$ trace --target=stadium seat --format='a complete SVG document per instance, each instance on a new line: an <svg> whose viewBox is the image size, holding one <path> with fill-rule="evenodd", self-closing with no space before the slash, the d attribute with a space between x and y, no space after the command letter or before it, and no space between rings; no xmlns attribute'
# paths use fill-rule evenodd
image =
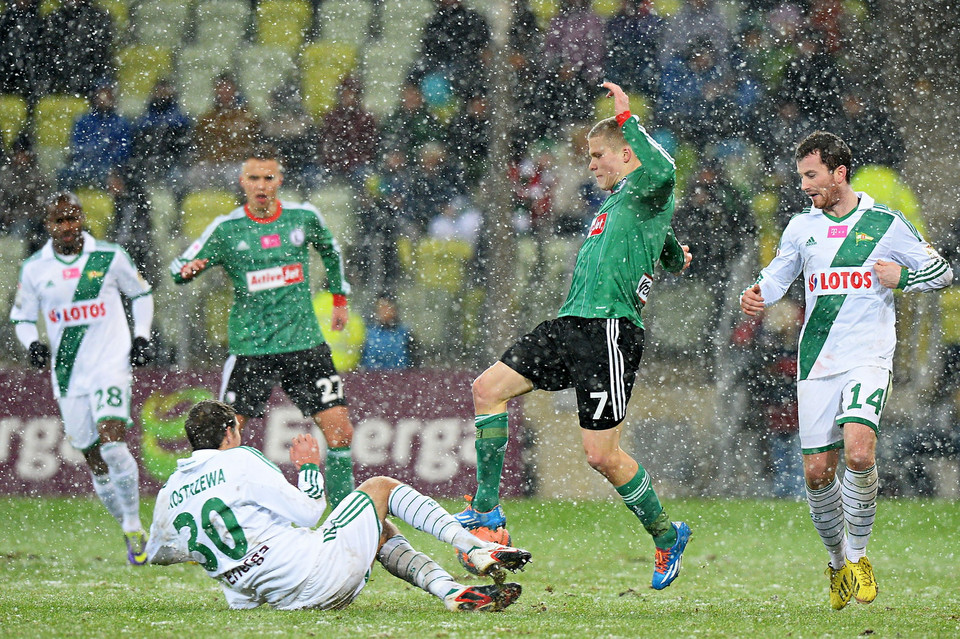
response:
<svg viewBox="0 0 960 639"><path fill-rule="evenodd" d="M238 48L245 37L250 23L251 16L250 3L243 0L206 0L198 5L196 11L196 44L210 50L215 50L229 56Z"/></svg>
<svg viewBox="0 0 960 639"><path fill-rule="evenodd" d="M119 111L129 117L134 117L144 110L147 99L157 80L171 76L173 68L171 48L160 45L133 45L120 50L117 56L117 76L119 92Z"/></svg>
<svg viewBox="0 0 960 639"><path fill-rule="evenodd" d="M207 291L202 305L203 309L203 319L207 342L224 348L228 347L228 331L229 311L233 302L233 291L231 286L216 286Z"/></svg>
<svg viewBox="0 0 960 639"><path fill-rule="evenodd" d="M55 94L41 97L38 102L35 111L35 140L38 145L48 147L61 147L65 151L69 150L71 132L73 124L79 116L89 111L88 100L76 96Z"/></svg>
<svg viewBox="0 0 960 639"><path fill-rule="evenodd" d="M167 0L146 0L135 7L135 31L137 42L142 45L167 47L175 49L180 47L190 20L190 7L189 3Z"/></svg>
<svg viewBox="0 0 960 639"><path fill-rule="evenodd" d="M96 0L95 4L103 8L110 14L116 31L115 36L115 41L124 41L128 29L130 25L130 3L126 0Z"/></svg>
<svg viewBox="0 0 960 639"><path fill-rule="evenodd" d="M240 51L237 65L239 86L253 112L263 116L268 110L270 93L285 80L295 75L296 65L293 57L287 50L263 45L253 45Z"/></svg>
<svg viewBox="0 0 960 639"><path fill-rule="evenodd" d="M319 41L305 46L302 51L300 65L304 109L318 121L335 104L337 88L343 78L355 68L357 63L357 52L355 47L348 44Z"/></svg>
<svg viewBox="0 0 960 639"><path fill-rule="evenodd" d="M256 9L257 44L283 49L292 54L297 52L304 41L312 23L312 7L306 0L261 0Z"/></svg>
<svg viewBox="0 0 960 639"><path fill-rule="evenodd" d="M530 4L530 8L536 17L539 25L543 30L547 27L550 21L559 11L559 0L531 0Z"/></svg>
<svg viewBox="0 0 960 639"><path fill-rule="evenodd" d="M340 331L334 331L330 329L333 305L333 296L329 291L321 290L313 297L312 304L324 337L330 347L334 366L339 373L352 371L358 366L361 358L366 334L364 318L352 309L348 309L348 318L346 326Z"/></svg>
<svg viewBox="0 0 960 639"><path fill-rule="evenodd" d="M381 37L384 45L396 51L397 55L403 57L419 55L420 37L424 24L435 12L435 4L427 0L383 0L381 21L382 29Z"/></svg>
<svg viewBox="0 0 960 639"><path fill-rule="evenodd" d="M592 0L592 7L594 12L605 20L609 20L609 18L616 14L620 8L621 4L621 0Z"/></svg>
<svg viewBox="0 0 960 639"><path fill-rule="evenodd" d="M363 56L362 66L364 82L364 106L379 119L386 118L399 102L402 84L406 76L406 72L416 54L404 55L402 51L397 51L378 40L369 42L363 49Z"/></svg>
<svg viewBox="0 0 960 639"><path fill-rule="evenodd" d="M24 98L18 95L4 94L0 96L0 132L4 149L10 149L13 143L20 134L27 120L27 104Z"/></svg>
<svg viewBox="0 0 960 639"><path fill-rule="evenodd" d="M1 235L0 240L0 262L8 267L0 269L0 315L7 318L17 285L19 274L19 267L25 256L26 243L20 237L13 235Z"/></svg>
<svg viewBox="0 0 960 639"><path fill-rule="evenodd" d="M473 249L469 243L461 240L443 240L431 238L425 238L417 244L413 262L416 266L416 272L417 282L427 289L437 289L453 294L461 292L464 287L467 261L473 256Z"/></svg>
<svg viewBox="0 0 960 639"><path fill-rule="evenodd" d="M87 228L96 239L107 240L114 218L114 201L112 195L100 189L82 188L74 191L84 210Z"/></svg>
<svg viewBox="0 0 960 639"><path fill-rule="evenodd" d="M332 184L316 190L310 197L310 201L321 213L334 238L342 248L351 246L355 239L354 234L356 226L356 204L354 190L347 186L336 184Z"/></svg>
<svg viewBox="0 0 960 639"><path fill-rule="evenodd" d="M372 5L368 0L326 0L319 8L317 18L321 39L333 42L342 42L359 48L366 42L373 10Z"/></svg>
<svg viewBox="0 0 960 639"><path fill-rule="evenodd" d="M209 224L217 217L230 212L238 205L235 195L231 192L210 189L193 192L186 195L182 203L181 230L182 236L190 241L200 237Z"/></svg>
<svg viewBox="0 0 960 639"><path fill-rule="evenodd" d="M185 46L180 53L177 66L180 95L180 103L185 113L195 118L202 114L211 107L213 99L213 79L218 75L230 69L232 60L217 48L211 49L202 44Z"/></svg>

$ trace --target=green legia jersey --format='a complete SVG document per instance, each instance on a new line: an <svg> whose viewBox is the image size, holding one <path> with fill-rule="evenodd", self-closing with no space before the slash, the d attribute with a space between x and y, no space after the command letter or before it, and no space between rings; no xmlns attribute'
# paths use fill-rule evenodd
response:
<svg viewBox="0 0 960 639"><path fill-rule="evenodd" d="M199 238L171 263L170 270L175 282L184 283L179 270L185 263L197 258L209 260L208 268L220 264L225 270L233 283L234 301L229 315L228 332L230 353L236 355L260 355L290 352L313 347L325 342L312 305L309 277L309 247L314 246L326 266L329 290L335 294L349 294L349 285L344 279L341 252L318 210L310 204L281 202L277 215L260 221L248 215L244 206L214 220Z"/></svg>
<svg viewBox="0 0 960 639"><path fill-rule="evenodd" d="M578 253L570 291L558 315L591 318L626 318L642 328L641 310L650 291L654 266L659 259L663 259L665 268L678 271L683 265L682 252L670 226L674 210L675 165L669 154L647 134L635 117L629 117L621 127L625 137L641 165L617 184L598 212Z"/></svg>

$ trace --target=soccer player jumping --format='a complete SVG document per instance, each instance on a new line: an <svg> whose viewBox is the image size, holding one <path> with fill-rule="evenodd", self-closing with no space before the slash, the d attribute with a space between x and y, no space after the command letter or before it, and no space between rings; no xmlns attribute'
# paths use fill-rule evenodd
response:
<svg viewBox="0 0 960 639"><path fill-rule="evenodd" d="M467 508L456 517L467 529L506 527L506 517L499 503L499 489L508 435L507 401L536 389L552 391L575 387L582 440L588 463L615 487L628 509L634 513L657 545L652 585L658 590L669 586L679 573L682 554L692 532L685 522L670 522L644 468L620 447L620 432L641 357L644 333L641 312L653 285L654 266L659 260L668 271L681 272L692 260L688 248L679 244L670 226L674 210L675 165L671 157L650 137L629 110L629 99L619 86L608 81L602 85L614 99L616 117L599 121L587 135L591 169L600 188L611 192L597 214L578 253L570 291L556 319L544 322L514 343L495 364L482 373L472 386L475 412L478 487Z"/></svg>
<svg viewBox="0 0 960 639"><path fill-rule="evenodd" d="M889 395L896 336L893 290L932 291L949 285L954 277L949 265L901 213L875 202L868 194L854 191L850 183L852 155L848 146L834 134L818 131L805 138L796 149L795 158L802 188L812 205L791 219L782 235L776 257L762 270L756 283L741 294L741 309L753 317L781 298L802 271L805 284L805 319L800 333L797 392L800 436L808 502L813 523L829 553L830 604L835 609L842 609L853 596L860 604L874 601L879 589L866 549L875 519L878 479L875 454L881 414ZM836 478L841 448L846 466L841 481Z"/></svg>

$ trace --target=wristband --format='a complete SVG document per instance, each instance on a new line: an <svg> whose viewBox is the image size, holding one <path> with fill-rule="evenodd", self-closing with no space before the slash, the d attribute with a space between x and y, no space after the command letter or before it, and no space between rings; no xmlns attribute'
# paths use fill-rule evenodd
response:
<svg viewBox="0 0 960 639"><path fill-rule="evenodd" d="M628 110L616 115L616 121L621 128L625 122L631 117L631 112Z"/></svg>
<svg viewBox="0 0 960 639"><path fill-rule="evenodd" d="M346 295L340 294L333 294L333 307L347 307L347 299Z"/></svg>
<svg viewBox="0 0 960 639"><path fill-rule="evenodd" d="M907 285L908 280L910 274L909 269L901 266L901 274L898 283L897 288L903 290Z"/></svg>

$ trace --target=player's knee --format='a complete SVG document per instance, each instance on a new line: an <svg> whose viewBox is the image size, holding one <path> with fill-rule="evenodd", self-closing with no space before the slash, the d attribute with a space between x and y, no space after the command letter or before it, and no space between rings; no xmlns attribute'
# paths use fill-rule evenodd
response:
<svg viewBox="0 0 960 639"><path fill-rule="evenodd" d="M357 487L357 490L361 491L367 494L376 501L379 497L388 498L390 493L401 483L399 480L386 476L375 476L366 480Z"/></svg>
<svg viewBox="0 0 960 639"><path fill-rule="evenodd" d="M872 450L865 450L849 449L844 452L846 466L855 471L864 471L875 465L875 456Z"/></svg>
<svg viewBox="0 0 960 639"><path fill-rule="evenodd" d="M587 462L594 470L606 475L605 471L614 463L614 455L608 451L599 449L584 448Z"/></svg>

